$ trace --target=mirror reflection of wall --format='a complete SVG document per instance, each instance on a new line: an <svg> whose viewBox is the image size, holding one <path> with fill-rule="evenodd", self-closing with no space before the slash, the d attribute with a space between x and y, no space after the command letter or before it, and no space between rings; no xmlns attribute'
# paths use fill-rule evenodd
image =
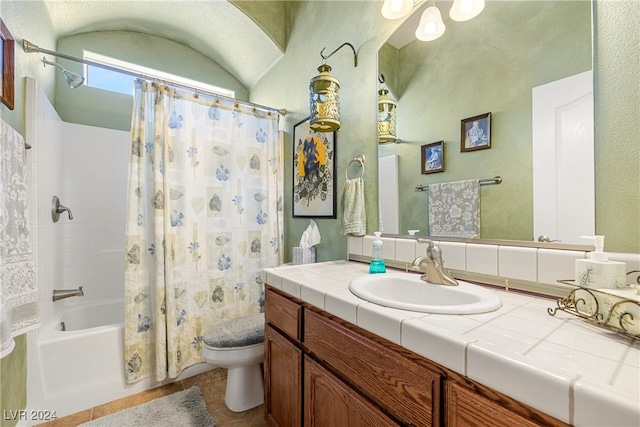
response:
<svg viewBox="0 0 640 427"><path fill-rule="evenodd" d="M590 70L592 65L591 1L492 1L486 3L484 11L472 20L464 22L446 21L447 29L443 36L432 42L413 41L403 46L385 44L379 52L379 73L385 74L386 84L397 103L397 134L401 144L379 144L379 157L398 154L399 186L399 234L407 234L408 229L421 229L420 234L428 234L427 194L416 191L414 186L466 179L484 179L500 175L504 181L499 185L483 186L481 190L481 237L490 239L535 240L533 224L532 117L532 88ZM460 134L461 120L491 111L491 149L461 152ZM420 175L420 146L445 139L445 172L436 174Z"/></svg>

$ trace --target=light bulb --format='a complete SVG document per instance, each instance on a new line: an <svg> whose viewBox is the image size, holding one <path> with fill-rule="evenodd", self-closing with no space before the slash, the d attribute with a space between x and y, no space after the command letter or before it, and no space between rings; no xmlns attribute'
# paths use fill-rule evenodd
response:
<svg viewBox="0 0 640 427"><path fill-rule="evenodd" d="M437 39L444 33L446 28L439 10L436 6L429 6L423 13L415 33L417 39L423 41L431 41Z"/></svg>
<svg viewBox="0 0 640 427"><path fill-rule="evenodd" d="M471 19L475 17L482 12L485 6L485 0L455 0L450 10L450 16L452 20L459 21L466 21Z"/></svg>
<svg viewBox="0 0 640 427"><path fill-rule="evenodd" d="M398 19L403 17L409 14L413 7L413 0L385 0L381 10L383 17L390 19Z"/></svg>

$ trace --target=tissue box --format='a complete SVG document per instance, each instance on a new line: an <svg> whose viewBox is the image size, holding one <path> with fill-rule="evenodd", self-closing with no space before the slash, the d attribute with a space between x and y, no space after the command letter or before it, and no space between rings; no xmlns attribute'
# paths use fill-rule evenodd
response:
<svg viewBox="0 0 640 427"><path fill-rule="evenodd" d="M293 264L297 264L316 263L316 247L307 248L297 247L293 247Z"/></svg>

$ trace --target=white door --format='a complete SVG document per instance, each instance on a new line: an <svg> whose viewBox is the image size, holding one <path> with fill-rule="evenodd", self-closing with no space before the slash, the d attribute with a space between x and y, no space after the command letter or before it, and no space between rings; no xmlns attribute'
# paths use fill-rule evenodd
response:
<svg viewBox="0 0 640 427"><path fill-rule="evenodd" d="M533 174L534 216L534 239L544 234L555 240L570 243L583 244L588 243L579 236L591 236L595 235L594 144L593 77L592 70L533 88Z"/></svg>
<svg viewBox="0 0 640 427"><path fill-rule="evenodd" d="M378 172L379 206L380 218L379 231L386 233L395 234L399 234L399 206L398 183L398 155L390 155L379 158Z"/></svg>

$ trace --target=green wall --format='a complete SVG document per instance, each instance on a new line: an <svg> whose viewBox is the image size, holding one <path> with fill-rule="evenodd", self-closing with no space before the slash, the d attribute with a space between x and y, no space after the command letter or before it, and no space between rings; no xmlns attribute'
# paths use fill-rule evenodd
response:
<svg viewBox="0 0 640 427"><path fill-rule="evenodd" d="M346 237L339 234L338 229L341 213L341 199L347 165L357 155L362 153L366 155L365 177L365 194L368 234L376 232L378 220L377 191L377 161L376 94L377 52L382 43L392 32L394 23L383 19L379 13L380 5L376 2L287 2L289 18L288 24L288 43L286 53L251 90L251 100L258 103L287 108L288 113L285 119L287 135L285 142L285 162L291 162L292 156L292 129L295 124L309 115L308 92L309 80L317 74L317 68L322 62L320 51L326 47L325 55L347 42L351 43L358 53L358 66L354 68L354 55L347 45L326 61L332 68L332 74L340 80L340 101L342 127L337 134L337 178L338 219L316 219L323 240L317 247L317 257L319 261L346 258ZM292 164L285 163L285 261L291 261L292 248L298 245L301 236L309 223L308 219L292 218L291 202ZM350 177L354 176L356 170L350 170Z"/></svg>
<svg viewBox="0 0 640 427"><path fill-rule="evenodd" d="M415 191L414 186L465 179L503 177L501 185L483 187L481 209L481 238L533 241L532 96L531 88L592 69L591 4L585 1L559 2L512 2L496 1L487 3L484 11L475 19L460 23L449 21L445 35L431 43L415 41L400 49L397 56L390 53L396 49L385 44L379 70L392 80L389 85L397 100L399 144L379 145L380 156L399 154L399 206L419 206L423 209L401 209L399 225L401 235L409 229L419 229L423 235L428 235L427 194ZM460 153L460 120L491 111L491 149ZM421 175L421 145L444 140L444 172Z"/></svg>

